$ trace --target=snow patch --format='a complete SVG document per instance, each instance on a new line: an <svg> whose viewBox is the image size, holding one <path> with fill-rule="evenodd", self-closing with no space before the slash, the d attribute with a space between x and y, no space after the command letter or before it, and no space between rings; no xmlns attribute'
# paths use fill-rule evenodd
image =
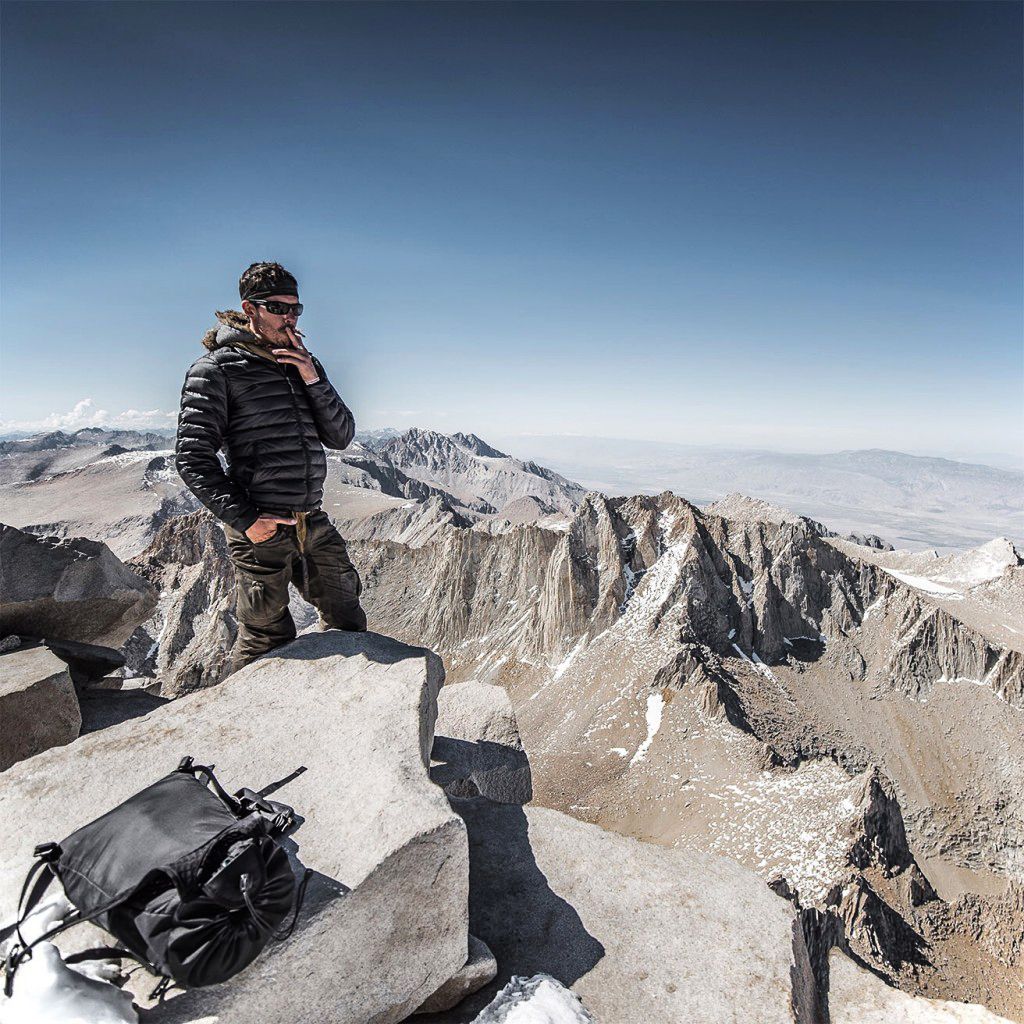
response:
<svg viewBox="0 0 1024 1024"><path fill-rule="evenodd" d="M752 652L752 658L753 662L766 677L776 682L778 681L770 669L759 657L756 652Z"/></svg>
<svg viewBox="0 0 1024 1024"><path fill-rule="evenodd" d="M550 975L539 974L529 978L514 976L489 1005L474 1019L473 1024L597 1024L596 1020L583 1006L577 996Z"/></svg>
<svg viewBox="0 0 1024 1024"><path fill-rule="evenodd" d="M646 710L647 736L638 748L630 762L630 767L644 759L662 723L664 704L664 698L660 692L647 696Z"/></svg>
<svg viewBox="0 0 1024 1024"><path fill-rule="evenodd" d="M2 1024L137 1024L138 1018L132 1004L132 995L105 981L97 980L71 968L64 963L56 946L46 941L33 948L31 957L18 968L12 997L0 1004Z"/></svg>
<svg viewBox="0 0 1024 1024"><path fill-rule="evenodd" d="M907 585L931 595L943 597L950 599L962 599L963 595L957 590L928 578L900 572L883 567L882 568L890 575Z"/></svg>

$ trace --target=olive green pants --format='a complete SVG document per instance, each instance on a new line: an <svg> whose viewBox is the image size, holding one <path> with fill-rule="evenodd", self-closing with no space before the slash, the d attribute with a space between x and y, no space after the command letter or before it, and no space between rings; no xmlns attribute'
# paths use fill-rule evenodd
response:
<svg viewBox="0 0 1024 1024"><path fill-rule="evenodd" d="M255 543L244 534L225 524L224 530L236 580L235 591L238 636L231 654L231 671L237 671L262 654L296 638L296 625L289 611L289 582L294 582L304 598L318 609L321 629L335 628L352 631L366 631L366 614L358 602L362 587L358 573L349 559L345 543L325 512L318 510L305 515L305 526L278 524L277 533L267 541ZM300 550L299 533L304 533Z"/></svg>

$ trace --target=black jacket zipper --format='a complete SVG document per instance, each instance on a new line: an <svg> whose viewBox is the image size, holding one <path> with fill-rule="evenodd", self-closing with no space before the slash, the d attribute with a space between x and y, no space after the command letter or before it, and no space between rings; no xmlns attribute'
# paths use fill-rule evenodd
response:
<svg viewBox="0 0 1024 1024"><path fill-rule="evenodd" d="M310 503L310 490L309 486L311 467L308 449L305 438L304 427L293 383L286 367L279 367L288 384L294 412L298 428L298 434L303 453L305 466L305 499L304 504L307 508Z"/></svg>

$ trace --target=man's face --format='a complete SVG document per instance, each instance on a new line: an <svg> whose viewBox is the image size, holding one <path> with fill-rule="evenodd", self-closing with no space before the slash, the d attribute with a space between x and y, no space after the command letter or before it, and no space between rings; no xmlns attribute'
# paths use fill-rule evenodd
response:
<svg viewBox="0 0 1024 1024"><path fill-rule="evenodd" d="M290 347L291 343L285 327L296 328L297 315L292 312L279 315L269 312L263 305L247 300L242 302L242 309L249 319L253 332L272 347ZM273 295L259 301L278 302L297 304L299 300L297 295Z"/></svg>

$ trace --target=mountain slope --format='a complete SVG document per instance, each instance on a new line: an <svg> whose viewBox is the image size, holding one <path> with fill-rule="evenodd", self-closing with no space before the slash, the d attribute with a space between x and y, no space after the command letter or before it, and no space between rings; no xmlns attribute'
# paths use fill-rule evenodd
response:
<svg viewBox="0 0 1024 1024"><path fill-rule="evenodd" d="M1000 1012L1024 1011L1024 994L1008 988L1002 1001L986 990L994 978L1008 985L1018 965L1012 943L957 952L957 915L974 913L957 902L973 888L983 921L1006 913L977 891L996 893L1021 875L1016 839L1024 836L1024 650L990 637L871 561L849 553L811 521L720 518L668 493L620 500L589 495L563 535L525 525L496 536L452 527L415 549L394 542L354 544L372 623L443 652L451 680L474 678L504 685L511 694L533 768L536 799L582 818L649 841L730 855L770 880L782 876L806 904L833 915L895 983L938 997L981 1000ZM852 862L850 830L863 832L865 786L879 770L911 847L897 870L901 886ZM931 946L927 958L906 961L902 928ZM991 561L985 550L965 564Z"/></svg>

